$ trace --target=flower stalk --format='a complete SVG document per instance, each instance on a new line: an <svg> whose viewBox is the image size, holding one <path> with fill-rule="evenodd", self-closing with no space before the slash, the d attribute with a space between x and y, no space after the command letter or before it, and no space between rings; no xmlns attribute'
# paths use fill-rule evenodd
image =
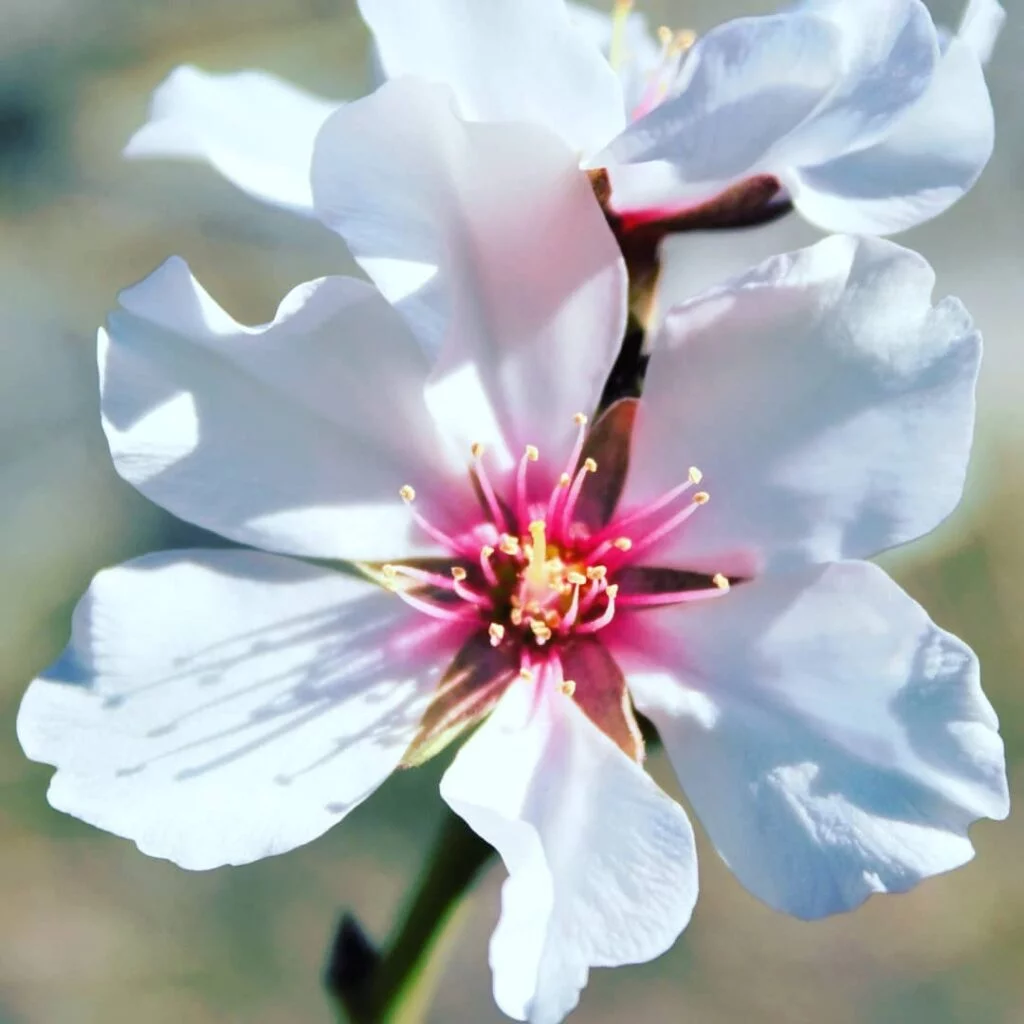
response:
<svg viewBox="0 0 1024 1024"><path fill-rule="evenodd" d="M384 951L378 951L352 915L346 912L339 925L325 971L325 984L337 1004L340 1020L355 1024L420 1024L424 1019L436 988L467 892L494 851L456 815L448 811L428 862Z"/></svg>

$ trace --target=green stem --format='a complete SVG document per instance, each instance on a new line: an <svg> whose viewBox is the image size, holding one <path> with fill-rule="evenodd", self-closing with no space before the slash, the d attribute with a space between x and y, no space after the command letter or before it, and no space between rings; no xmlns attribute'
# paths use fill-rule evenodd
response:
<svg viewBox="0 0 1024 1024"><path fill-rule="evenodd" d="M443 964L444 939L455 932L451 927L468 889L493 852L458 816L448 811L429 862L414 892L400 923L383 953L377 953L353 917L346 915L340 926L327 971L327 985L336 998L350 1024L418 1024L423 1020Z"/></svg>

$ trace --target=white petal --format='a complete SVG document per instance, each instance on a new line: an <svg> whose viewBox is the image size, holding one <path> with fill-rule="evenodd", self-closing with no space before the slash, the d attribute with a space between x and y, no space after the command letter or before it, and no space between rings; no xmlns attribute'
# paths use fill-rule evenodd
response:
<svg viewBox="0 0 1024 1024"><path fill-rule="evenodd" d="M128 157L173 157L205 160L239 188L261 200L308 215L313 212L309 179L314 139L323 122L339 104L308 93L266 72L246 71L216 76L187 65L177 68L153 93L148 122L133 135L124 152Z"/></svg>
<svg viewBox="0 0 1024 1024"><path fill-rule="evenodd" d="M927 92L894 126L880 143L821 165L796 171L787 179L795 204L803 216L825 230L885 234L910 228L945 211L972 187L990 158L994 143L994 117L984 74L972 46L955 36L946 48Z"/></svg>
<svg viewBox="0 0 1024 1024"><path fill-rule="evenodd" d="M904 112L910 109L928 88L939 57L938 35L926 5L920 0L805 0L804 8L828 19L838 31L842 80L815 115L787 145L787 162L798 167L817 163L878 142Z"/></svg>
<svg viewBox="0 0 1024 1024"><path fill-rule="evenodd" d="M591 967L644 962L665 952L688 922L697 894L696 861L692 829L683 810L589 721L570 699L557 692L535 697L531 685L515 684L486 722L460 752L440 783L443 797L477 833L497 848L510 874L503 888L501 917L489 948L496 1002L508 1016L538 1024L557 1024L577 1003Z"/></svg>
<svg viewBox="0 0 1024 1024"><path fill-rule="evenodd" d="M624 506L650 499L685 479L690 465L700 467L711 499L650 559L687 568L748 574L764 567L866 556L927 533L951 511L961 496L974 419L974 388L981 341L961 303L949 298L932 306L933 271L923 258L888 241L834 237L797 253L771 259L748 274L670 311L655 341L634 438Z"/></svg>
<svg viewBox="0 0 1024 1024"><path fill-rule="evenodd" d="M573 26L562 0L370 0L359 0L360 11L373 33L384 70L389 78L412 76L451 86L463 116L470 120L527 122L548 127L581 153L592 153L615 136L625 124L623 97L616 75L602 55Z"/></svg>
<svg viewBox="0 0 1024 1024"><path fill-rule="evenodd" d="M412 552L409 512L397 494L405 483L436 482L430 490L437 498L451 478L437 460L442 449L423 401L426 359L398 316L368 283L331 277L299 287L286 298L272 323L256 328L242 327L225 313L197 283L182 260L173 259L121 296L122 306L98 337L104 426L118 472L151 499L181 517L243 543L291 554L352 559L392 558Z"/></svg>
<svg viewBox="0 0 1024 1024"><path fill-rule="evenodd" d="M938 41L933 23L921 0L809 0L795 9L767 17L739 19L715 29L697 43L684 66L675 95L629 127L606 151L612 162L614 204L619 209L670 206L705 198L739 179L757 173L773 173L789 183L798 168L822 163L874 144L926 92L938 58ZM615 168L615 162L645 166Z"/></svg>
<svg viewBox="0 0 1024 1024"><path fill-rule="evenodd" d="M623 22L622 29L620 63L614 69L621 83L627 113L640 103L650 77L661 62L661 47L652 34L646 17L641 11L631 10ZM607 59L611 56L615 22L611 14L582 3L566 2L573 27Z"/></svg>
<svg viewBox="0 0 1024 1024"><path fill-rule="evenodd" d="M418 719L444 666L445 650L413 641L421 619L393 596L364 581L280 557L241 551L182 551L149 555L98 575L74 614L72 640L63 658L28 689L18 717L18 736L29 758L57 766L48 794L52 806L134 841L142 851L196 870L243 863L289 850L318 837L363 800L390 774L417 729Z"/></svg>
<svg viewBox="0 0 1024 1024"><path fill-rule="evenodd" d="M638 707L654 721L687 795L725 861L754 894L776 908L809 919L853 908L873 892L903 892L924 878L954 868L973 856L967 826L978 817L1004 818L1009 810L1004 758L995 715L980 688L977 660L967 646L930 623L924 611L875 566L851 561L736 585L725 598L650 613L645 644L660 664L631 664L630 683Z"/></svg>
<svg viewBox="0 0 1024 1024"><path fill-rule="evenodd" d="M997 0L968 0L958 31L959 38L971 48L980 63L984 65L988 63L1007 17L1005 10Z"/></svg>
<svg viewBox="0 0 1024 1024"><path fill-rule="evenodd" d="M626 316L626 274L619 249L574 154L561 140L537 126L468 124L455 114L448 89L407 79L386 84L372 96L348 105L327 121L318 141L314 164L314 194L320 216L343 234L357 259L406 318L428 351L436 352L444 339L432 384L431 407L459 445L479 441L492 444L499 460L517 459L525 442L557 450L574 431L572 414L592 411L619 347Z"/></svg>
<svg viewBox="0 0 1024 1024"><path fill-rule="evenodd" d="M716 192L730 182L755 171L773 171L773 151L816 110L841 79L838 30L826 19L799 11L757 18L743 18L722 25L699 40L684 63L677 94L628 127L607 149L613 168L616 207L629 208L650 200L646 193L632 194L633 179L625 170L615 178L614 163L670 162L677 180L676 200L699 198Z"/></svg>

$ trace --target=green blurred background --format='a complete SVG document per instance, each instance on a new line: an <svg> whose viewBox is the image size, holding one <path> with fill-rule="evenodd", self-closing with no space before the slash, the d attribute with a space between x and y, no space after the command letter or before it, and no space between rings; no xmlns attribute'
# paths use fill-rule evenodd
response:
<svg viewBox="0 0 1024 1024"><path fill-rule="evenodd" d="M24 685L63 648L74 602L96 569L147 550L197 543L198 534L150 506L114 476L98 424L93 334L118 292L174 252L186 256L200 280L241 320L263 321L293 283L352 267L341 243L327 232L248 201L204 168L172 163L126 163L119 150L143 117L150 91L173 66L188 61L214 71L263 66L335 98L359 96L367 84L366 34L349 0L0 0L0 702L0 1023L328 1022L333 1015L319 987L319 972L338 909L350 906L377 936L385 932L440 820L436 768L402 774L327 837L289 855L248 867L191 875L49 809L43 796L50 770L25 762L14 737L14 717ZM702 897L691 926L672 951L650 966L595 973L574 1020L582 1022L878 1022L1024 1022L1024 828L1019 817L975 826L976 861L905 896L875 898L854 914L811 925L769 911L744 892L704 842L701 848ZM963 636L981 655L988 692L1002 718L1014 794L1024 799L1024 620L1024 434L1024 341L1017 330L1024 310L1024 121L1018 101L1024 90L1024 12L1008 0L1010 18L989 73L1000 132L996 155L980 185L950 214L901 239L926 253L939 271L939 290L964 298L987 337L978 436L968 495L958 513L931 538L887 559L887 565L943 626ZM486 950L503 871L494 866L479 885L431 1015L431 1022L501 1021L490 1000ZM774 251L814 241L815 233L792 218L763 232L685 240L688 273L703 281ZM724 17L770 9L755 0L648 0L652 23L705 30ZM935 2L936 19L954 23L957 5ZM661 757L651 767L666 789L677 792Z"/></svg>

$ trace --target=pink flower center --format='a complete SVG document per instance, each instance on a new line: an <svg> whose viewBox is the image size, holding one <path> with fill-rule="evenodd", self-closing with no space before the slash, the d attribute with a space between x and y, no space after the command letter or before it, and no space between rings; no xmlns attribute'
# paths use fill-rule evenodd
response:
<svg viewBox="0 0 1024 1024"><path fill-rule="evenodd" d="M414 509L415 490L407 485L400 490L419 526L451 554L447 572L414 564L382 566L385 580L399 597L426 614L453 622L476 621L488 632L492 646L516 644L525 671L570 640L604 631L624 608L650 607L711 596L729 589L729 581L719 573L703 587L655 591L621 587L617 577L641 556L686 522L709 498L707 492L695 490L703 475L692 467L686 480L657 499L616 518L607 526L592 530L580 513L587 479L601 470L593 458L582 458L588 417L576 414L578 434L567 465L545 500L530 500L530 468L541 459L537 447L527 445L510 484L510 494L500 495L488 475L482 445L472 445L471 471L486 517L460 536L449 536Z"/></svg>

